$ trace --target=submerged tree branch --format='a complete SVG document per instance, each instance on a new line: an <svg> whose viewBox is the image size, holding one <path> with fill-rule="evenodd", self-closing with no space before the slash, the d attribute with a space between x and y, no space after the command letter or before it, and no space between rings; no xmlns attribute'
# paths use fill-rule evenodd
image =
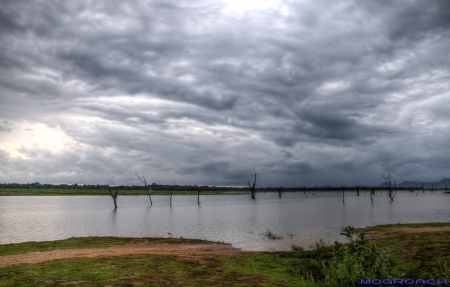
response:
<svg viewBox="0 0 450 287"><path fill-rule="evenodd" d="M142 180L137 173L135 173L138 178L140 179L142 183L144 183L145 186L150 200L151 205L152 205L152 201L148 185L146 181L144 175Z"/></svg>

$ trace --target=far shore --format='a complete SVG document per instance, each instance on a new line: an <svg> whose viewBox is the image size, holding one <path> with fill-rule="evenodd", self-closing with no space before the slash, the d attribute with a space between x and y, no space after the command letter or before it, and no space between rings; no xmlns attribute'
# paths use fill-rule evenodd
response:
<svg viewBox="0 0 450 287"><path fill-rule="evenodd" d="M57 189L47 188L43 189L35 188L0 188L0 196L52 196L101 195L109 195L109 191L106 189L87 189L77 188ZM228 195L251 194L249 189L242 188L212 189L206 189L201 190L200 195ZM302 193L333 192L341 193L343 189L341 188L326 189L302 188L284 188L282 193ZM121 195L148 195L147 190L134 190L120 189L119 187L118 194ZM173 196L182 195L198 195L198 190L173 190ZM266 193L279 193L279 188L257 188L257 194ZM421 194L434 192L435 193L450 193L445 191L445 189L436 189L433 191L428 190L414 189L413 192ZM151 190L149 195L170 195L172 191L168 190ZM348 187L344 189L347 194L356 194L356 188ZM369 193L372 188L360 188L359 190L360 194ZM374 189L376 194L386 191L387 189L378 187ZM398 191L404 193L413 190L408 188L399 188Z"/></svg>

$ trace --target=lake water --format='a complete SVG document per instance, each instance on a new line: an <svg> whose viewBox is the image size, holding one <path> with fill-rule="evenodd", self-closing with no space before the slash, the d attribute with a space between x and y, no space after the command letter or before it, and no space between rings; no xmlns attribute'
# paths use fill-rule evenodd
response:
<svg viewBox="0 0 450 287"><path fill-rule="evenodd" d="M118 194L118 209L114 210L113 202L110 196L0 196L0 244L34 241L43 241L90 236L155 237L169 237L169 232L175 237L203 239L231 243L234 247L249 251L272 250L290 250L291 243L307 247L321 238L328 243L336 241L345 242L344 236L340 235L342 227L349 225L356 227L363 227L381 224L397 223L445 222L450 220L450 194L434 193L421 193L399 192L392 203L385 192L377 191L372 205L368 191L357 196L354 192L345 192L345 205L342 201L342 192L307 192L285 193L280 200L277 193L268 193L258 192L256 200L251 199L250 194L236 195L200 195L201 204L197 205L197 196L174 196L171 208L168 196L152 196L153 206L150 206L148 196L127 196ZM268 229L284 238L280 240L269 240L262 235Z"/></svg>

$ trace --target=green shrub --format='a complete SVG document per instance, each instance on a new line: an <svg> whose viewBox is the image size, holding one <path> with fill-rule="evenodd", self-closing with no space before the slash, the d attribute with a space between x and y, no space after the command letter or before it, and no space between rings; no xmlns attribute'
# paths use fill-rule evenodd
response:
<svg viewBox="0 0 450 287"><path fill-rule="evenodd" d="M299 258L312 258L309 263L303 265L307 270L306 285L313 286L326 286L330 287L355 286L359 286L360 280L370 278L390 278L390 270L394 263L390 255L390 251L387 249L380 250L376 245L368 243L363 233L360 233L355 236L355 232L353 227L348 226L343 230L350 243L344 245L336 241L333 246L328 246L321 240L307 250L296 246L292 246L293 255Z"/></svg>
<svg viewBox="0 0 450 287"><path fill-rule="evenodd" d="M314 244L309 246L309 250L305 250L303 247L294 245L291 246L291 249L293 252L294 257L301 258L313 258L321 260L322 259L330 258L334 257L332 252L333 250L332 246L329 246L324 243L322 239L319 240L319 241Z"/></svg>

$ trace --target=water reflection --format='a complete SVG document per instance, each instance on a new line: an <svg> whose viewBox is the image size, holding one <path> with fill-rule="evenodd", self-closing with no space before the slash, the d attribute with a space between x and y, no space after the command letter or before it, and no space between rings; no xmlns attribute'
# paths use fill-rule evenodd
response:
<svg viewBox="0 0 450 287"><path fill-rule="evenodd" d="M114 233L116 233L118 232L117 223L117 209L113 209L108 217L112 219L111 220L106 222L110 223L110 229L113 230Z"/></svg>
<svg viewBox="0 0 450 287"><path fill-rule="evenodd" d="M334 240L345 241L340 234L342 227L349 225L357 227L371 226L375 224L448 221L450 214L448 207L449 195L438 193L421 193L399 192L392 203L386 194L376 193L371 201L370 194L363 196L350 191L345 192L345 203L342 202L342 191L339 192L284 193L282 198L278 198L278 193L257 193L257 200L252 200L249 195L202 195L200 206L197 201L197 195L189 196L174 196L171 207L166 196L152 196L153 206L149 205L148 196L120 196L117 211L112 205L109 196L0 197L0 243L53 240L79 236L175 237L194 238L228 242L239 248L246 250L289 250L291 243L307 247L321 238L331 244ZM285 238L281 240L266 240L262 234L269 229Z"/></svg>

